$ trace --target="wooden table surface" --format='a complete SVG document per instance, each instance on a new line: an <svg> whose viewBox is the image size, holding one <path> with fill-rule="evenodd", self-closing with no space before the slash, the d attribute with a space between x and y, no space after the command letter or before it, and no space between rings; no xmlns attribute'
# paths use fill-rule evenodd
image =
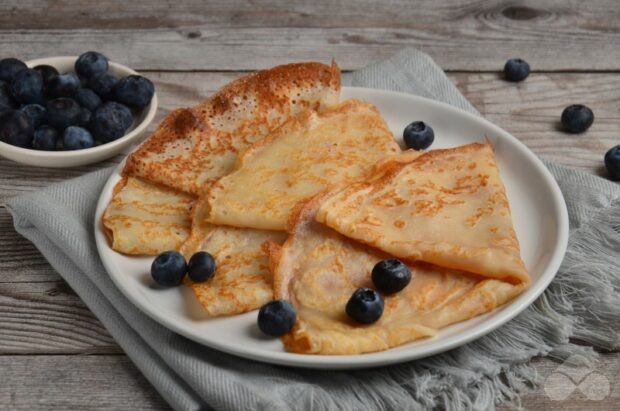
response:
<svg viewBox="0 0 620 411"><path fill-rule="evenodd" d="M73 2L61 1L3 0L0 4L0 58L15 56L24 60L53 55L76 55L92 49L140 71L154 81L160 100L159 121L174 108L192 105L244 72L293 61L336 59L345 72L356 69L410 45L429 53L447 72L449 77L486 118L512 133L542 157L599 174L604 173L602 160L605 150L620 142L620 9L616 0L582 1L434 1L381 0L293 2L289 0L246 1L240 0L113 1L83 0ZM76 295L32 245L15 232L7 209L0 207L0 409L164 409L168 407ZM611 382L611 395L601 401L590 401L577 390L566 401L551 401L541 388L521 397L525 410L603 410L620 409L620 352L603 354L597 370ZM99 164L63 170L27 167L0 158L0 206L8 198L119 162L119 157ZM561 110L571 103L584 103L593 109L597 121L584 135L567 135L558 129ZM534 71L524 83L514 84L503 81L499 73L509 57L523 57ZM559 364L547 359L536 359L543 381Z"/></svg>

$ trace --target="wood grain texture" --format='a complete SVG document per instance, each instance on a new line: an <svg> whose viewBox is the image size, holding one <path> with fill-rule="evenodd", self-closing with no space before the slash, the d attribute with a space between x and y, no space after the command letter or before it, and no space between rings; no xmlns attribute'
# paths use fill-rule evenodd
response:
<svg viewBox="0 0 620 411"><path fill-rule="evenodd" d="M620 57L618 21L620 12L615 0L582 1L572 0L473 1L453 0L449 2L393 0L379 2L368 0L294 2L282 0L250 1L214 1L186 0L177 2L123 1L104 2L89 0L68 3L7 0L0 5L0 55L28 59L49 55L75 55L89 49L101 50L114 60L141 70L247 70L266 67L292 60L328 60L335 56L345 69L354 69L387 56L407 46L415 46L431 54L445 70L499 71L508 57L520 56L529 61L534 70L558 71L573 70L620 70Z"/></svg>

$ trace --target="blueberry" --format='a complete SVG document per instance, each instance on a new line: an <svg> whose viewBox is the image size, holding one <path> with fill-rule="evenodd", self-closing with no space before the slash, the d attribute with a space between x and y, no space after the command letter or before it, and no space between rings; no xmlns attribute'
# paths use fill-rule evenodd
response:
<svg viewBox="0 0 620 411"><path fill-rule="evenodd" d="M405 288L410 283L412 276L410 269L404 263L397 259L388 259L378 262L373 268L371 276L374 285L379 291L386 294L390 294L398 292Z"/></svg>
<svg viewBox="0 0 620 411"><path fill-rule="evenodd" d="M52 151L56 149L56 145L58 140L58 132L52 127L44 125L35 130L32 145L33 149L41 150Z"/></svg>
<svg viewBox="0 0 620 411"><path fill-rule="evenodd" d="M605 165L610 177L614 180L620 180L620 145L616 145L607 152L604 159Z"/></svg>
<svg viewBox="0 0 620 411"><path fill-rule="evenodd" d="M115 96L117 101L130 107L138 109L142 109L149 104L154 94L154 84L148 79L138 75L130 75L120 80L115 88Z"/></svg>
<svg viewBox="0 0 620 411"><path fill-rule="evenodd" d="M80 106L88 109L92 112L93 111L102 104L101 98L93 91L89 89L85 88L81 88L76 93L73 98Z"/></svg>
<svg viewBox="0 0 620 411"><path fill-rule="evenodd" d="M22 107L21 110L26 113L29 117L35 129L38 128L41 123L45 113L45 108L38 104L30 104Z"/></svg>
<svg viewBox="0 0 620 411"><path fill-rule="evenodd" d="M27 69L19 71L15 76L11 86L11 91L16 101L17 101L23 104L44 104L43 81L41 74L33 69Z"/></svg>
<svg viewBox="0 0 620 411"><path fill-rule="evenodd" d="M83 128L90 129L91 127L92 116L92 112L86 108L82 107L76 121L76 125Z"/></svg>
<svg viewBox="0 0 620 411"><path fill-rule="evenodd" d="M89 88L96 92L101 98L105 100L109 100L113 99L114 95L114 88L118 82L117 78L111 74L107 73L102 73L90 78L88 84Z"/></svg>
<svg viewBox="0 0 620 411"><path fill-rule="evenodd" d="M260 309L258 314L257 323L260 330L267 335L275 337L280 336L290 331L295 323L296 319L296 310L287 300L275 300L263 305Z"/></svg>
<svg viewBox="0 0 620 411"><path fill-rule="evenodd" d="M90 51L80 55L76 61L74 67L77 74L84 77L89 78L93 77L93 76L107 72L108 68L108 59L103 55L97 52Z"/></svg>
<svg viewBox="0 0 620 411"><path fill-rule="evenodd" d="M60 130L64 129L69 126L75 125L81 110L80 106L72 99L63 97L51 100L47 103L46 108L45 122L50 125Z"/></svg>
<svg viewBox="0 0 620 411"><path fill-rule="evenodd" d="M188 275L191 280L195 282L202 282L206 281L213 276L216 269L216 264L214 259L212 255L207 252L200 251L196 253L190 258L188 266Z"/></svg>
<svg viewBox="0 0 620 411"><path fill-rule="evenodd" d="M15 75L20 71L28 68L25 63L17 59L13 58L6 58L1 60L0 61L0 80L10 83L14 80Z"/></svg>
<svg viewBox="0 0 620 411"><path fill-rule="evenodd" d="M0 80L0 114L7 111L17 108L18 104L15 101L10 90L10 86L6 83Z"/></svg>
<svg viewBox="0 0 620 411"><path fill-rule="evenodd" d="M87 130L81 127L73 126L69 126L64 130L62 138L63 146L65 150L79 150L93 147L95 143L94 139L91 133Z"/></svg>
<svg viewBox="0 0 620 411"><path fill-rule="evenodd" d="M167 251L158 255L154 260L151 266L151 275L156 284L167 287L180 285L187 271L187 265L184 257L179 253L175 251Z"/></svg>
<svg viewBox="0 0 620 411"><path fill-rule="evenodd" d="M403 136L404 141L407 147L416 150L422 150L427 148L434 142L434 133L433 129L422 121L415 121L410 124L404 129Z"/></svg>
<svg viewBox="0 0 620 411"><path fill-rule="evenodd" d="M581 133L585 131L593 124L594 118L592 110L585 106L580 104L567 106L563 111L561 117L561 122L565 130L570 133Z"/></svg>
<svg viewBox="0 0 620 411"><path fill-rule="evenodd" d="M112 141L122 137L132 124L133 118L130 109L120 103L112 102L106 102L95 111L92 124L92 128L97 139L104 143Z"/></svg>
<svg viewBox="0 0 620 411"><path fill-rule="evenodd" d="M53 67L49 65L38 65L33 68L33 70L38 71L41 75L45 86L47 84L52 77L59 75L59 73L56 68Z"/></svg>
<svg viewBox="0 0 620 411"><path fill-rule="evenodd" d="M21 147L29 147L32 142L34 130L30 119L27 114L19 110L11 110L0 115L0 141L13 145Z"/></svg>
<svg viewBox="0 0 620 411"><path fill-rule="evenodd" d="M87 77L82 76L78 75L79 81L80 79L80 84L82 88L86 88L88 85L88 81L89 81Z"/></svg>
<svg viewBox="0 0 620 411"><path fill-rule="evenodd" d="M505 79L509 81L515 82L519 82L523 80L528 77L530 72L530 68L529 64L525 61L519 58L510 59L505 63L504 70Z"/></svg>
<svg viewBox="0 0 620 411"><path fill-rule="evenodd" d="M70 97L74 96L76 92L80 89L80 81L76 74L72 73L67 73L65 74L61 74L53 77L48 81L46 90L49 96L53 98L62 97Z"/></svg>
<svg viewBox="0 0 620 411"><path fill-rule="evenodd" d="M369 324L377 321L382 315L384 308L384 300L378 292L369 288L358 288L352 295L346 305L346 313L355 321L365 324Z"/></svg>

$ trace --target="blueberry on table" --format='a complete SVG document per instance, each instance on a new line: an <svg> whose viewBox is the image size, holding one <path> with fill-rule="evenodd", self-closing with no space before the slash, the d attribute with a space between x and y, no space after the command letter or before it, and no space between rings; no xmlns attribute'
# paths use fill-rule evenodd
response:
<svg viewBox="0 0 620 411"><path fill-rule="evenodd" d="M405 143L408 148L416 150L422 150L427 148L434 142L434 133L433 129L422 121L416 121L409 124L403 131L403 138Z"/></svg>
<svg viewBox="0 0 620 411"><path fill-rule="evenodd" d="M82 107L86 108L92 112L96 110L102 103L101 98L93 91L89 89L85 88L80 88L72 98Z"/></svg>
<svg viewBox="0 0 620 411"><path fill-rule="evenodd" d="M10 87L8 83L0 81L0 113L2 113L14 109L18 107L18 105L15 101L10 90Z"/></svg>
<svg viewBox="0 0 620 411"><path fill-rule="evenodd" d="M22 107L21 110L28 115L35 129L38 128L41 123L45 114L45 108L38 104L29 104Z"/></svg>
<svg viewBox="0 0 620 411"><path fill-rule="evenodd" d="M30 147L33 137L34 129L31 121L27 114L19 110L11 110L0 115L0 141L19 147Z"/></svg>
<svg viewBox="0 0 620 411"><path fill-rule="evenodd" d="M114 89L118 82L117 78L111 74L107 73L102 73L90 78L88 84L89 88L96 92L102 99L107 100L112 100L114 97Z"/></svg>
<svg viewBox="0 0 620 411"><path fill-rule="evenodd" d="M32 144L32 148L39 150L51 151L56 150L56 147L58 139L58 132L52 127L44 125L35 130Z"/></svg>
<svg viewBox="0 0 620 411"><path fill-rule="evenodd" d="M33 68L33 69L41 74L44 84L45 85L47 84L52 77L60 75L56 68L52 66L48 65L39 65L34 67Z"/></svg>
<svg viewBox="0 0 620 411"><path fill-rule="evenodd" d="M150 80L142 76L136 75L129 75L129 76L122 78L115 87L115 96L117 101L130 107L138 109L142 109L149 104L154 94L154 85Z"/></svg>
<svg viewBox="0 0 620 411"><path fill-rule="evenodd" d="M216 264L214 259L212 255L207 252L201 251L194 254L190 259L188 265L188 275L191 280L195 282L202 282L206 281L211 278L214 274L216 269Z"/></svg>
<svg viewBox="0 0 620 411"><path fill-rule="evenodd" d="M610 177L614 180L620 180L620 145L617 145L607 151L604 159L605 165Z"/></svg>
<svg viewBox="0 0 620 411"><path fill-rule="evenodd" d="M60 130L64 129L69 126L75 125L80 114L81 108L73 99L61 97L56 99L51 100L46 104L45 122L50 125Z"/></svg>
<svg viewBox="0 0 620 411"><path fill-rule="evenodd" d="M108 59L102 54L91 50L80 55L76 61L74 67L76 73L81 76L88 78L107 72L108 68Z"/></svg>
<svg viewBox="0 0 620 411"><path fill-rule="evenodd" d="M63 146L65 150L79 150L93 147L95 143L94 139L91 133L87 130L81 127L74 126L70 126L65 129L63 133Z"/></svg>
<svg viewBox="0 0 620 411"><path fill-rule="evenodd" d="M65 73L67 74L62 74L52 77L48 82L46 87L46 91L50 97L54 98L61 97L70 97L74 96L81 86L80 81L76 74L72 73Z"/></svg>
<svg viewBox="0 0 620 411"><path fill-rule="evenodd" d="M13 58L6 58L1 60L0 61L0 80L10 83L14 80L15 75L20 71L27 69L26 64L20 60Z"/></svg>
<svg viewBox="0 0 620 411"><path fill-rule="evenodd" d="M567 107L563 110L561 117L561 122L565 130L570 133L581 133L587 130L593 123L594 119L594 115L591 109L586 106L579 104L575 104Z"/></svg>
<svg viewBox="0 0 620 411"><path fill-rule="evenodd" d="M375 265L372 271L371 276L373 283L378 290L386 294L390 294L398 292L405 288L410 283L412 276L410 269L404 263L397 259L387 259L379 262Z"/></svg>
<svg viewBox="0 0 620 411"><path fill-rule="evenodd" d="M151 266L151 275L156 284L165 287L170 287L180 285L187 271L187 266L185 258L179 253L175 251L167 251L158 255L154 260Z"/></svg>
<svg viewBox="0 0 620 411"><path fill-rule="evenodd" d="M505 79L509 81L515 82L519 82L523 80L529 76L530 71L530 67L528 63L522 59L518 58L509 59L505 64L504 71Z"/></svg>
<svg viewBox="0 0 620 411"><path fill-rule="evenodd" d="M99 107L95 112L92 121L92 129L97 139L104 143L112 141L122 137L129 128L133 121L133 117L129 108L117 102L106 102Z"/></svg>
<svg viewBox="0 0 620 411"><path fill-rule="evenodd" d="M296 319L296 310L287 300L275 300L263 305L260 309L258 314L257 323L260 330L265 334L275 337L280 336L290 331L295 323Z"/></svg>
<svg viewBox="0 0 620 411"><path fill-rule="evenodd" d="M11 91L15 100L23 104L44 104L43 81L41 74L33 69L27 69L17 72L11 85Z"/></svg>
<svg viewBox="0 0 620 411"><path fill-rule="evenodd" d="M346 312L350 318L360 323L367 324L376 322L382 315L384 308L384 301L381 295L375 290L368 288L358 288L352 295L346 305Z"/></svg>
<svg viewBox="0 0 620 411"><path fill-rule="evenodd" d="M89 129L91 128L92 120L92 113L89 109L82 107L76 121L76 125L84 128Z"/></svg>

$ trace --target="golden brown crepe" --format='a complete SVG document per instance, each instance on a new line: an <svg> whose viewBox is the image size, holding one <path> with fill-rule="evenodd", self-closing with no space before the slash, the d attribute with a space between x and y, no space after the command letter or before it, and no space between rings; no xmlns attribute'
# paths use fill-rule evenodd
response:
<svg viewBox="0 0 620 411"><path fill-rule="evenodd" d="M321 112L309 111L291 119L273 133L240 155L235 171L216 182L206 196L210 210L207 221L216 224L284 231L293 208L296 203L332 186L351 182L370 174L377 162L400 152L399 147L375 106L359 100L349 100Z"/></svg>
<svg viewBox="0 0 620 411"><path fill-rule="evenodd" d="M491 145L476 143L444 150L433 150L409 162L386 162L381 165L383 174L375 181L356 183L328 197L317 212L317 220L347 236L404 259L419 260L450 268L517 283L530 281L520 254L519 244L513 227L510 209Z"/></svg>
<svg viewBox="0 0 620 411"><path fill-rule="evenodd" d="M349 355L384 350L424 337L433 336L440 328L488 312L512 299L526 287L524 283L516 285L493 279L486 279L461 272L424 263L409 264L413 277L409 285L399 293L385 297L385 308L382 317L372 325L361 325L348 318L345 311L346 302L358 287L372 287L371 270L378 261L389 257L383 253L351 240L315 221L315 212L320 199L315 199L301 208L295 219L292 233L283 246L270 244L270 264L274 277L274 295L276 299L286 299L294 305L297 311L297 319L293 329L281 338L287 351L308 354Z"/></svg>

